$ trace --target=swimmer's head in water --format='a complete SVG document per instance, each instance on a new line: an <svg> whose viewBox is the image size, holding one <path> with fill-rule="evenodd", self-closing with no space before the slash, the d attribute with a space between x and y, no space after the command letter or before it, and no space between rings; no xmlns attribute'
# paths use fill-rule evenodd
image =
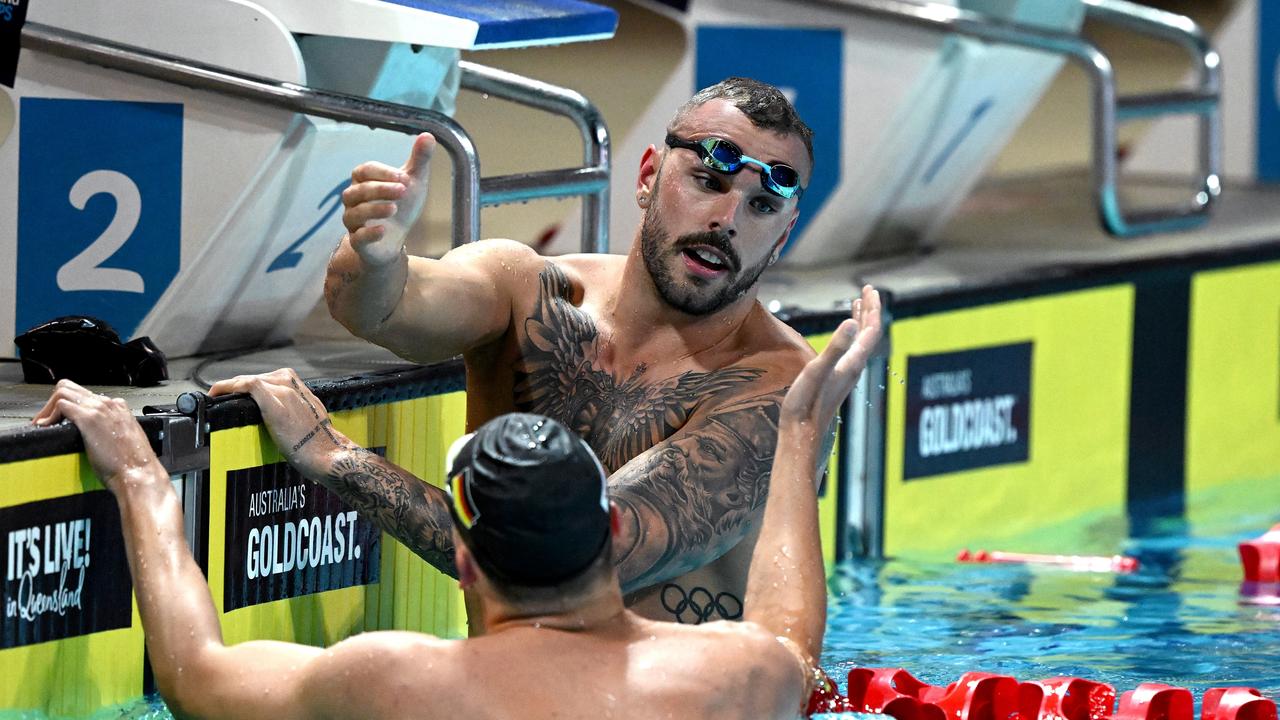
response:
<svg viewBox="0 0 1280 720"><path fill-rule="evenodd" d="M566 582L586 570L600 554L609 538L610 518L605 472L588 445L558 421L538 415L514 413L495 418L455 444L447 461L452 509L458 532L485 573L500 582L532 587L550 586Z"/></svg>

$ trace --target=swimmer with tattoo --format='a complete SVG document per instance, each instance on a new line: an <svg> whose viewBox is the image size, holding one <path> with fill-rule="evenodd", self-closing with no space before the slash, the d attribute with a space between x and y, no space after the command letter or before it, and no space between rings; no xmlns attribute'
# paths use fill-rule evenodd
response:
<svg viewBox="0 0 1280 720"><path fill-rule="evenodd" d="M798 217L798 203L812 172L812 133L776 87L733 77L694 94L642 156L634 196L644 215L628 255L583 254L546 258L519 242L490 240L459 247L438 260L408 255L394 227L411 227L421 204L433 138L419 135L403 168L369 162L357 167L343 196L345 235L330 262L324 291L331 314L351 331L414 362L433 363L461 354L465 362L469 429L509 411L544 414L584 437L609 473L610 496L619 507L619 534L613 549L628 606L645 617L690 623L742 617L748 565L763 509L783 393L812 353L803 339L757 302L757 279L779 256ZM374 456L331 453L334 444L311 442L288 458L441 571L457 576L446 495ZM249 391L248 382L215 385L214 392ZM312 430L317 420L298 415L299 434Z"/></svg>
<svg viewBox="0 0 1280 720"><path fill-rule="evenodd" d="M327 718L517 718L610 717L619 720L661 717L796 718L811 689L826 616L826 591L820 551L813 469L823 458L822 442L832 418L858 378L880 334L880 299L868 286L823 353L804 365L778 406L768 494L744 598L743 622L687 626L651 620L626 609L612 553L627 533L623 508L607 501L613 481L575 430L542 415L504 414L453 446L446 499L452 560L461 584L483 598L485 636L454 641L402 631L364 632L325 649L267 640L225 646L209 589L184 540L180 500L128 406L63 380L35 419L37 426L68 420L79 428L90 463L118 502L129 565L157 685L175 717L279 720ZM279 385L254 395L260 405L301 400L321 416L324 409L311 392ZM282 448L302 438L271 427Z"/></svg>

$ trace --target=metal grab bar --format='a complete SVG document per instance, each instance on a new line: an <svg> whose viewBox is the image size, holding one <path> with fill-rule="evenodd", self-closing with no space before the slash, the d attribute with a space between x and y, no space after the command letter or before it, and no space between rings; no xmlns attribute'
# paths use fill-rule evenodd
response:
<svg viewBox="0 0 1280 720"><path fill-rule="evenodd" d="M567 117L577 125L583 140L583 167L481 178L481 203L487 205L552 196L583 195L581 251L607 253L609 248L608 237L610 146L608 131L601 113L586 97L577 92L501 70L460 60L461 87Z"/></svg>
<svg viewBox="0 0 1280 720"><path fill-rule="evenodd" d="M1191 55L1200 76L1196 90L1118 97L1112 63L1098 47L1077 35L1030 26L940 4L902 0L804 0L813 4L830 6L907 25L1066 56L1081 66L1092 79L1093 127L1093 179L1095 200L1101 221L1109 233L1122 237L1186 228L1202 223L1221 190L1221 61L1200 28L1188 18L1121 0L1083 0L1088 16L1182 46ZM1169 114L1194 114L1200 117L1198 190L1188 205L1125 213L1119 200L1116 129L1118 122Z"/></svg>
<svg viewBox="0 0 1280 720"><path fill-rule="evenodd" d="M1196 115L1199 119L1198 190L1189 208L1135 213L1136 219L1132 221L1140 230L1162 221L1171 229L1188 227L1202 221L1221 192L1222 132L1220 105L1222 88L1221 59L1200 27L1189 18L1122 0L1083 0L1089 17L1181 46L1189 55L1198 73L1197 86L1194 90L1124 96L1117 99L1117 120L1122 121L1166 115ZM1117 197L1114 206L1116 214L1123 214ZM1113 154L1115 148L1113 124L1111 128Z"/></svg>
<svg viewBox="0 0 1280 720"><path fill-rule="evenodd" d="M452 247L480 239L480 204L546 197L585 194L584 221L590 211L593 223L584 223L583 250L607 249L609 148L608 133L597 110L579 94L513 74L464 62L463 85L572 117L583 130L589 167L481 179L479 155L469 134L454 119L434 111L313 88L235 72L201 63L35 23L24 25L21 44L26 49L242 99L259 104L330 119L411 134L430 132L451 157L453 170Z"/></svg>

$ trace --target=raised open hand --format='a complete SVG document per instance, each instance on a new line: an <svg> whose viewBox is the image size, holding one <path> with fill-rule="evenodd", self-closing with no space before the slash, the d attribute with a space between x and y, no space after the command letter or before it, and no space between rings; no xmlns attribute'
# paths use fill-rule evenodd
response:
<svg viewBox="0 0 1280 720"><path fill-rule="evenodd" d="M789 389L782 405L781 421L806 425L818 432L827 427L843 402L854 387L881 335L881 309L879 293L869 285L862 287L861 297L854 300L850 319L844 320L835 332L826 348L806 365Z"/></svg>

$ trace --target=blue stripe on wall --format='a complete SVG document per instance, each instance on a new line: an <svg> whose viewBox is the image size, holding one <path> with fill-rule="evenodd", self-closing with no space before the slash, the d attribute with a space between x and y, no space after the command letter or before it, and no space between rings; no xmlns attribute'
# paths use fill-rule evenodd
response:
<svg viewBox="0 0 1280 720"><path fill-rule="evenodd" d="M1280 182L1280 0L1259 0L1257 79L1257 176L1260 181Z"/></svg>

